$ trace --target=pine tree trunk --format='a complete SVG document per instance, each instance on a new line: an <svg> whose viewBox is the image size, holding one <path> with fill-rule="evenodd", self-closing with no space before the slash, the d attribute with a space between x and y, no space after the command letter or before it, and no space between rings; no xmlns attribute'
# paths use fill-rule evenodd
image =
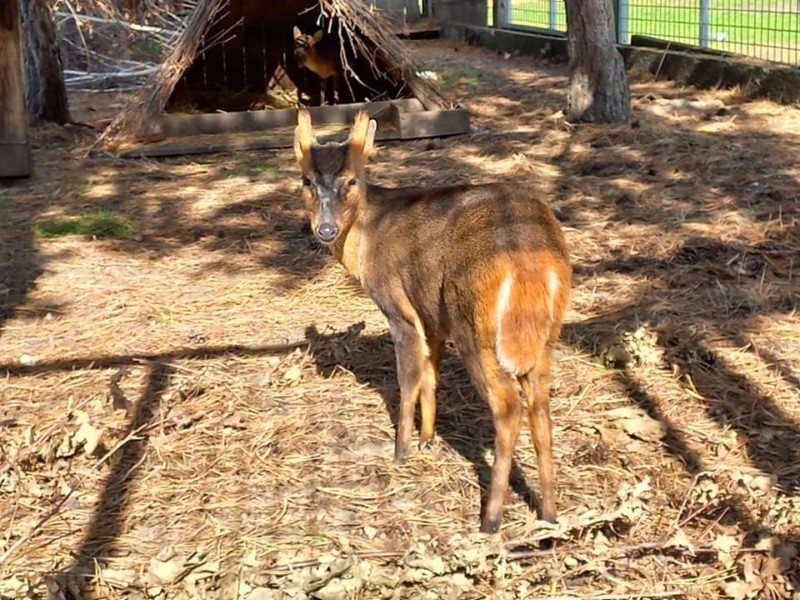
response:
<svg viewBox="0 0 800 600"><path fill-rule="evenodd" d="M70 117L61 61L55 31L55 27L47 0L26 0L20 3L25 39L24 53L26 93L26 100L29 112L34 119L64 124L71 121Z"/></svg>
<svg viewBox="0 0 800 600"><path fill-rule="evenodd" d="M567 117L571 121L606 123L624 123L631 120L630 93L623 59L616 47L613 14L609 0L566 0L570 80Z"/></svg>

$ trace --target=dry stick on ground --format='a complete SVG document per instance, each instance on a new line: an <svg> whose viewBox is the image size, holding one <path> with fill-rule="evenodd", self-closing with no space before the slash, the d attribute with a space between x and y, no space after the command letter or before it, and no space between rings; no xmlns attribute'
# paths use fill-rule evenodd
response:
<svg viewBox="0 0 800 600"><path fill-rule="evenodd" d="M71 496L74 490L82 486L86 477L85 475L79 479L76 486L71 486L65 495L59 499L55 506L50 509L23 535L0 556L0 565L7 561L12 554L34 536L37 531L51 518L57 514L62 506ZM144 430L154 425L151 423L147 423L130 432L126 437L121 440L110 450L99 459L95 463L89 471L94 472L112 456L124 446ZM139 463L130 469L133 470Z"/></svg>
<svg viewBox="0 0 800 600"><path fill-rule="evenodd" d="M60 498L56 504L41 517L33 527L9 547L0 557L0 566L19 548L35 535L35 534L49 519L59 512L60 508L71 496L73 491L71 488L64 496Z"/></svg>
<svg viewBox="0 0 800 600"><path fill-rule="evenodd" d="M286 575L298 569L321 566L322 561L318 559L310 559L296 562L283 564L261 571L265 574L276 575ZM375 551L371 552L357 552L350 556L359 559L382 559L401 558L407 554L405 551Z"/></svg>

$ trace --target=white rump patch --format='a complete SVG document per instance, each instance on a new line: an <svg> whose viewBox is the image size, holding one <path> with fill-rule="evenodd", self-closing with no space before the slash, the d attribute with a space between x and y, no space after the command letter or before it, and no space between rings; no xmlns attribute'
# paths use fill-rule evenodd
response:
<svg viewBox="0 0 800 600"><path fill-rule="evenodd" d="M554 305L555 299L559 290L560 283L558 275L555 271L549 270L547 281L548 301L548 312L551 322L554 320Z"/></svg>
<svg viewBox="0 0 800 600"><path fill-rule="evenodd" d="M506 355L502 346L502 325L503 317L509 307L510 303L512 286L514 285L514 274L508 273L500 286L496 308L496 317L497 327L495 345L496 354L500 365L504 370L512 374L517 374L518 368L514 361Z"/></svg>

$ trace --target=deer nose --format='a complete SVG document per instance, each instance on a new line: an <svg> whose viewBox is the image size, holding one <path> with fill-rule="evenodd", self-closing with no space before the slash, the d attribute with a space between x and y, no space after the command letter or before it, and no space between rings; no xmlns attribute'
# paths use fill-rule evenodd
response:
<svg viewBox="0 0 800 600"><path fill-rule="evenodd" d="M338 236L339 230L337 226L333 224L329 223L320 223L317 227L315 233L317 238L321 241L327 243L332 241Z"/></svg>

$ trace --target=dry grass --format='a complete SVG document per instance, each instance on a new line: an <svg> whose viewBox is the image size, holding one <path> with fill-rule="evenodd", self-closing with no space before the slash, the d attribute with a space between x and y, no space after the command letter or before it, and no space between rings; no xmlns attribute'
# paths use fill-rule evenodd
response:
<svg viewBox="0 0 800 600"><path fill-rule="evenodd" d="M534 452L524 432L501 537L476 534L493 435L488 409L478 401L456 356L448 356L443 368L437 445L399 468L390 461L397 393L392 342L377 310L309 239L297 199L297 170L289 152L262 152L131 162L82 156L93 138L83 130L35 129L36 178L0 191L0 397L0 598L110 598L639 598L792 597L800 535L800 333L797 274L800 252L798 181L800 117L795 110L763 102L741 103L729 92L696 93L636 76L633 88L639 128L568 127L558 115L566 90L566 69L443 42L415 43L426 68L446 75L445 91L469 105L477 128L469 137L384 145L370 168L374 180L394 184L511 178L550 199L565 223L575 265L574 296L554 372L554 410L560 520L553 531L536 520L529 489L537 489ZM35 224L99 210L120 214L140 232L131 239L35 236ZM666 99L723 100L727 109L667 104Z"/></svg>

